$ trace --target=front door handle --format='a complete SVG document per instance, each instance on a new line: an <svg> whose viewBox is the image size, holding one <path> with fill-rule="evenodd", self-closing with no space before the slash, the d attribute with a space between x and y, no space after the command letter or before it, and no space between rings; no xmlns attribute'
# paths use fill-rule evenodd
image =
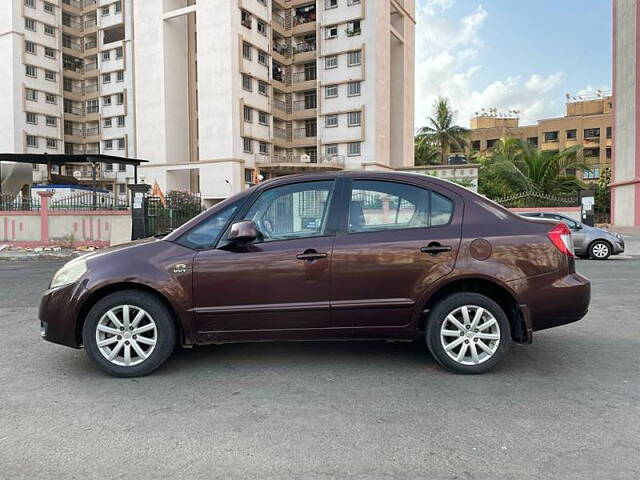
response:
<svg viewBox="0 0 640 480"><path fill-rule="evenodd" d="M326 253L320 253L315 250L311 249L309 249L304 251L304 253L299 254L295 257L300 260L311 261L319 259L325 258L329 255Z"/></svg>
<svg viewBox="0 0 640 480"><path fill-rule="evenodd" d="M448 252L452 250L452 246L442 245L438 244L440 243L432 243L427 246L419 248L422 253L427 253L430 255L435 256L443 252Z"/></svg>

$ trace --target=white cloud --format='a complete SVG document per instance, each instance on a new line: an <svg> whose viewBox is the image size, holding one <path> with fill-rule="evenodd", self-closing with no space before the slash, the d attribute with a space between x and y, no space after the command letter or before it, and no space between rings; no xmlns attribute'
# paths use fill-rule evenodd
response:
<svg viewBox="0 0 640 480"><path fill-rule="evenodd" d="M482 108L494 107L501 111L516 109L521 110L521 124L533 123L538 119L555 115L562 111L562 99L554 91L566 78L565 73L559 72L544 76L534 72L527 78L512 76L497 79L483 88L478 88L476 74L482 67L479 56L486 47L481 35L482 28L489 14L482 5L478 4L461 18L450 20L441 14L453 6L454 0L419 0L417 7L416 44L416 128L426 124L426 117L431 115L434 101L440 95L448 97L457 112L457 122L466 127L474 113Z"/></svg>

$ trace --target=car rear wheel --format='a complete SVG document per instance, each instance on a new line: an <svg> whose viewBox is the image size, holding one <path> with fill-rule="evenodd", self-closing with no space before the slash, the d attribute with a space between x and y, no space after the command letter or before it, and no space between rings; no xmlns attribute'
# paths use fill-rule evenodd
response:
<svg viewBox="0 0 640 480"><path fill-rule="evenodd" d="M611 254L611 247L606 241L596 240L590 245L589 252L591 258L598 260L605 260L609 258Z"/></svg>
<svg viewBox="0 0 640 480"><path fill-rule="evenodd" d="M83 327L83 341L86 353L101 369L114 376L125 377L143 376L152 372L164 363L170 356L176 346L176 330L170 313L161 301L149 293L131 290L112 293L98 301L89 312Z"/></svg>
<svg viewBox="0 0 640 480"><path fill-rule="evenodd" d="M430 312L425 333L427 346L434 358L445 368L456 373L484 373L497 364L506 353L511 344L511 339L509 321L500 306L488 297L475 293L455 293L441 300Z"/></svg>

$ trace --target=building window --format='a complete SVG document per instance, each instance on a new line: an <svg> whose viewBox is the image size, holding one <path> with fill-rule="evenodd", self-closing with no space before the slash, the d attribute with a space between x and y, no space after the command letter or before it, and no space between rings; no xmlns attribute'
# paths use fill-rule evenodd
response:
<svg viewBox="0 0 640 480"><path fill-rule="evenodd" d="M497 141L499 139L488 139L487 142L487 149L491 149Z"/></svg>
<svg viewBox="0 0 640 480"><path fill-rule="evenodd" d="M361 52L362 51L358 50L356 51L352 51L348 53L348 66L351 67L361 65Z"/></svg>
<svg viewBox="0 0 640 480"><path fill-rule="evenodd" d="M117 141L119 151L120 150L124 150L125 148L125 139L123 138L119 138Z"/></svg>
<svg viewBox="0 0 640 480"><path fill-rule="evenodd" d="M37 47L35 43L30 41L25 41L25 50L27 53L34 54L34 55L37 54Z"/></svg>
<svg viewBox="0 0 640 480"><path fill-rule="evenodd" d="M36 23L33 19L27 18L25 18L25 29L28 30L35 32L36 30Z"/></svg>
<svg viewBox="0 0 640 480"><path fill-rule="evenodd" d="M49 26L51 25L44 24L44 33L49 36L55 37L56 36L56 32L55 27Z"/></svg>
<svg viewBox="0 0 640 480"><path fill-rule="evenodd" d="M480 140L473 140L471 143L471 147L472 151L478 151L480 150L481 144Z"/></svg>
<svg viewBox="0 0 640 480"><path fill-rule="evenodd" d="M258 63L264 66L268 66L268 54L265 52L261 50L258 50Z"/></svg>
<svg viewBox="0 0 640 480"><path fill-rule="evenodd" d="M120 1L118 1L114 3L114 13L120 13L122 9L122 6Z"/></svg>
<svg viewBox="0 0 640 480"><path fill-rule="evenodd" d="M601 166L598 165L591 167L590 170L583 170L583 178L586 179L597 179L600 177L601 171L600 167Z"/></svg>
<svg viewBox="0 0 640 480"><path fill-rule="evenodd" d="M251 149L253 148L252 141L251 139L243 137L243 151L246 153L252 153L253 150Z"/></svg>
<svg viewBox="0 0 640 480"><path fill-rule="evenodd" d="M56 58L56 50L52 48L48 47L45 47L45 56L49 58L54 59Z"/></svg>
<svg viewBox="0 0 640 480"><path fill-rule="evenodd" d="M259 93L265 96L268 96L268 90L266 82L260 81L258 83L258 93Z"/></svg>
<svg viewBox="0 0 640 480"><path fill-rule="evenodd" d="M37 148L38 146L38 137L34 135L26 135L26 143L28 147Z"/></svg>
<svg viewBox="0 0 640 480"><path fill-rule="evenodd" d="M119 93L117 94L116 95L116 104L119 105L123 105L124 101L124 93Z"/></svg>
<svg viewBox="0 0 640 480"><path fill-rule="evenodd" d="M325 87L325 97L328 98L334 98L338 96L338 85L329 85Z"/></svg>
<svg viewBox="0 0 640 480"><path fill-rule="evenodd" d="M539 146L538 145L538 137L528 137L527 140L529 144L535 147Z"/></svg>
<svg viewBox="0 0 640 480"><path fill-rule="evenodd" d="M46 141L46 147L52 149L58 148L57 147L57 140L54 138L47 138Z"/></svg>
<svg viewBox="0 0 640 480"><path fill-rule="evenodd" d="M361 95L361 83L358 81L354 82L349 82L348 85L348 96L357 96Z"/></svg>
<svg viewBox="0 0 640 480"><path fill-rule="evenodd" d="M112 118L105 118L103 121L103 128L111 128L112 126Z"/></svg>
<svg viewBox="0 0 640 480"><path fill-rule="evenodd" d="M545 142L557 142L558 140L558 131L552 131L550 132L544 132L544 138Z"/></svg>
<svg viewBox="0 0 640 480"><path fill-rule="evenodd" d="M109 61L110 59L110 51L106 51L102 52L102 61Z"/></svg>
<svg viewBox="0 0 640 480"><path fill-rule="evenodd" d="M112 150L113 148L113 141L111 140L105 140L104 143L104 149L107 150Z"/></svg>
<svg viewBox="0 0 640 480"><path fill-rule="evenodd" d="M248 106L244 106L243 111L244 122L252 123L252 109L249 107Z"/></svg>
<svg viewBox="0 0 640 480"><path fill-rule="evenodd" d="M587 138L599 138L600 136L600 128L590 128L584 130L584 137Z"/></svg>
<svg viewBox="0 0 640 480"><path fill-rule="evenodd" d="M107 84L111 82L111 75L110 73L106 73L102 75L103 84Z"/></svg>
<svg viewBox="0 0 640 480"><path fill-rule="evenodd" d="M37 116L35 113L31 112L26 112L26 123L31 124L37 124Z"/></svg>
<svg viewBox="0 0 640 480"><path fill-rule="evenodd" d="M241 24L245 27L249 29L251 29L252 24L251 20L251 16L250 13L244 10L241 10Z"/></svg>
<svg viewBox="0 0 640 480"><path fill-rule="evenodd" d="M86 113L98 113L99 111L99 103L97 99L93 99L86 102Z"/></svg>
<svg viewBox="0 0 640 480"><path fill-rule="evenodd" d="M106 6L101 9L101 13L103 17L105 16L109 16L110 12L110 10L109 6Z"/></svg>
<svg viewBox="0 0 640 480"><path fill-rule="evenodd" d="M347 35L349 36L353 36L360 35L361 33L361 29L360 20L354 20L347 23Z"/></svg>
<svg viewBox="0 0 640 480"><path fill-rule="evenodd" d="M331 128L338 127L338 115L333 114L335 115L327 115L325 118L325 127L327 128Z"/></svg>
<svg viewBox="0 0 640 480"><path fill-rule="evenodd" d="M118 164L118 171L121 172L125 172L126 170L126 164ZM124 139L123 140L124 142Z"/></svg>
<svg viewBox="0 0 640 480"><path fill-rule="evenodd" d="M248 60L251 60L252 58L252 49L251 45L247 42L243 42L243 57Z"/></svg>
<svg viewBox="0 0 640 480"><path fill-rule="evenodd" d="M116 47L115 50L115 58L117 59L121 59L123 56L123 47Z"/></svg>
<svg viewBox="0 0 640 480"><path fill-rule="evenodd" d="M267 25L264 21L258 20L257 21L257 31L263 35L266 36L267 34Z"/></svg>
<svg viewBox="0 0 640 480"><path fill-rule="evenodd" d="M25 88L25 96L26 100L37 102L37 96L38 92L36 90L27 88L26 90Z"/></svg>
<svg viewBox="0 0 640 480"><path fill-rule="evenodd" d="M325 0L325 9L330 10L328 9L333 9L338 7L338 0Z"/></svg>
<svg viewBox="0 0 640 480"><path fill-rule="evenodd" d="M110 172L114 171L113 170L113 163L106 163L105 166L105 171Z"/></svg>
<svg viewBox="0 0 640 480"><path fill-rule="evenodd" d="M328 156L333 156L338 154L338 145L336 144L327 144L325 147L325 154Z"/></svg>
<svg viewBox="0 0 640 480"><path fill-rule="evenodd" d="M26 65L25 68L25 74L30 77L37 78L37 68L34 66L30 65Z"/></svg>
<svg viewBox="0 0 640 480"><path fill-rule="evenodd" d="M267 113L262 111L259 111L258 114L258 120L259 124L263 125L268 126L268 121L269 117Z"/></svg>
<svg viewBox="0 0 640 480"><path fill-rule="evenodd" d="M348 156L359 156L361 153L361 143L359 142L352 142L347 144L348 147L347 152Z"/></svg>
<svg viewBox="0 0 640 480"><path fill-rule="evenodd" d="M125 116L118 116L117 119L117 125L120 129L121 128L125 127Z"/></svg>
<svg viewBox="0 0 640 480"><path fill-rule="evenodd" d="M27 6L31 8L35 8L35 0L25 0L24 3Z"/></svg>
<svg viewBox="0 0 640 480"><path fill-rule="evenodd" d="M252 183L254 182L253 173L254 173L253 169L247 168L245 168L244 171L244 179L245 183Z"/></svg>
<svg viewBox="0 0 640 480"><path fill-rule="evenodd" d="M103 96L102 99L103 106L109 106L113 103L112 102L111 96Z"/></svg>
<svg viewBox="0 0 640 480"><path fill-rule="evenodd" d="M46 126L52 127L56 127L57 125L57 118L52 116L46 116Z"/></svg>
<svg viewBox="0 0 640 480"><path fill-rule="evenodd" d="M334 39L338 37L338 27L335 25L327 27L326 28L326 39Z"/></svg>
<svg viewBox="0 0 640 480"><path fill-rule="evenodd" d="M116 81L119 82L123 82L124 80L124 70L121 70L116 73Z"/></svg>
<svg viewBox="0 0 640 480"><path fill-rule="evenodd" d="M358 5L362 2L359 0L347 0L347 5L349 6Z"/></svg>
<svg viewBox="0 0 640 480"><path fill-rule="evenodd" d="M332 55L325 57L325 69L330 69L337 68L338 66L338 56L336 55Z"/></svg>
<svg viewBox="0 0 640 480"><path fill-rule="evenodd" d="M45 79L49 81L55 82L56 80L56 72L48 70L45 70Z"/></svg>
<svg viewBox="0 0 640 480"><path fill-rule="evenodd" d="M348 126L351 127L360 126L361 124L361 112L359 111L355 111L353 112L349 112L348 115Z"/></svg>
<svg viewBox="0 0 640 480"><path fill-rule="evenodd" d="M262 154L268 154L269 152L269 144L265 142L261 141L259 143L259 153Z"/></svg>
<svg viewBox="0 0 640 480"><path fill-rule="evenodd" d="M566 138L569 139L576 139L577 130L576 129L566 130Z"/></svg>
<svg viewBox="0 0 640 480"><path fill-rule="evenodd" d="M49 93L45 93L45 97L46 103L55 104L57 103L57 96L53 94Z"/></svg>
<svg viewBox="0 0 640 480"><path fill-rule="evenodd" d="M242 88L247 91L252 91L252 79L249 75L243 74L242 75Z"/></svg>

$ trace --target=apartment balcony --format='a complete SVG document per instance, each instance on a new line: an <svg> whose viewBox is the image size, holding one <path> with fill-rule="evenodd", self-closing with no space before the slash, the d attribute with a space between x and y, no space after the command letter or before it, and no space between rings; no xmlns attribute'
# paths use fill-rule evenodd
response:
<svg viewBox="0 0 640 480"><path fill-rule="evenodd" d="M97 62L88 62L90 63L85 63L83 70L86 75L96 76L99 72L98 71L98 66Z"/></svg>
<svg viewBox="0 0 640 480"><path fill-rule="evenodd" d="M87 9L95 8L97 5L97 0L84 0L84 8Z"/></svg>
<svg viewBox="0 0 640 480"><path fill-rule="evenodd" d="M281 155L274 155L256 154L256 164L260 169L265 170L276 171L280 173L293 173L315 171L332 171L344 169L345 161L344 156L331 156L315 157L307 155L293 155L289 156Z"/></svg>
<svg viewBox="0 0 640 480"><path fill-rule="evenodd" d="M584 137L583 141L583 145L585 148L590 147L596 147L600 146L600 137L598 136L593 136L589 137Z"/></svg>
<svg viewBox="0 0 640 480"><path fill-rule="evenodd" d="M317 114L317 100L315 96L301 100L293 101L293 118L295 119L313 117L315 118Z"/></svg>
<svg viewBox="0 0 640 480"><path fill-rule="evenodd" d="M81 0L62 0L63 6L69 6L74 8L81 9L83 8L83 1Z"/></svg>
<svg viewBox="0 0 640 480"><path fill-rule="evenodd" d="M307 126L300 128L296 128L292 130L292 138L291 143L293 147L300 147L315 146L317 142L317 128L315 124L311 126Z"/></svg>
<svg viewBox="0 0 640 480"><path fill-rule="evenodd" d="M277 127L273 126L273 136L276 138L285 140L289 140L289 137L285 128Z"/></svg>
<svg viewBox="0 0 640 480"><path fill-rule="evenodd" d="M83 21L78 18L70 17L72 18L65 18L63 17L62 21L63 31L65 28L74 30L76 34L83 32Z"/></svg>
<svg viewBox="0 0 640 480"><path fill-rule="evenodd" d="M286 114L290 114L291 113L291 109L286 107L287 106L286 102L282 100L274 99L272 104L274 108L275 109L281 112Z"/></svg>
<svg viewBox="0 0 640 480"><path fill-rule="evenodd" d="M83 25L85 33L90 33L91 31L95 31L97 28L97 19L95 18L90 18L85 20Z"/></svg>
<svg viewBox="0 0 640 480"><path fill-rule="evenodd" d="M298 34L311 32L315 32L316 28L316 9L315 4L303 7L299 7L295 9L295 14L292 20L293 33Z"/></svg>
<svg viewBox="0 0 640 480"><path fill-rule="evenodd" d="M296 90L309 89L315 88L316 80L317 76L315 70L311 71L306 71L296 72L292 73L291 77L291 81L288 85L294 86Z"/></svg>
<svg viewBox="0 0 640 480"><path fill-rule="evenodd" d="M281 30L283 33L288 31L292 28L292 24L291 19L288 19L284 16L278 13L274 12L272 14L273 23L272 24L275 30Z"/></svg>
<svg viewBox="0 0 640 480"><path fill-rule="evenodd" d="M302 42L298 43L293 46L293 62L306 62L315 59L316 55L317 43L314 41L310 42Z"/></svg>
<svg viewBox="0 0 640 480"><path fill-rule="evenodd" d="M272 49L275 54L279 55L283 59L287 59L291 57L291 50L290 46L285 43L275 43L274 41Z"/></svg>

